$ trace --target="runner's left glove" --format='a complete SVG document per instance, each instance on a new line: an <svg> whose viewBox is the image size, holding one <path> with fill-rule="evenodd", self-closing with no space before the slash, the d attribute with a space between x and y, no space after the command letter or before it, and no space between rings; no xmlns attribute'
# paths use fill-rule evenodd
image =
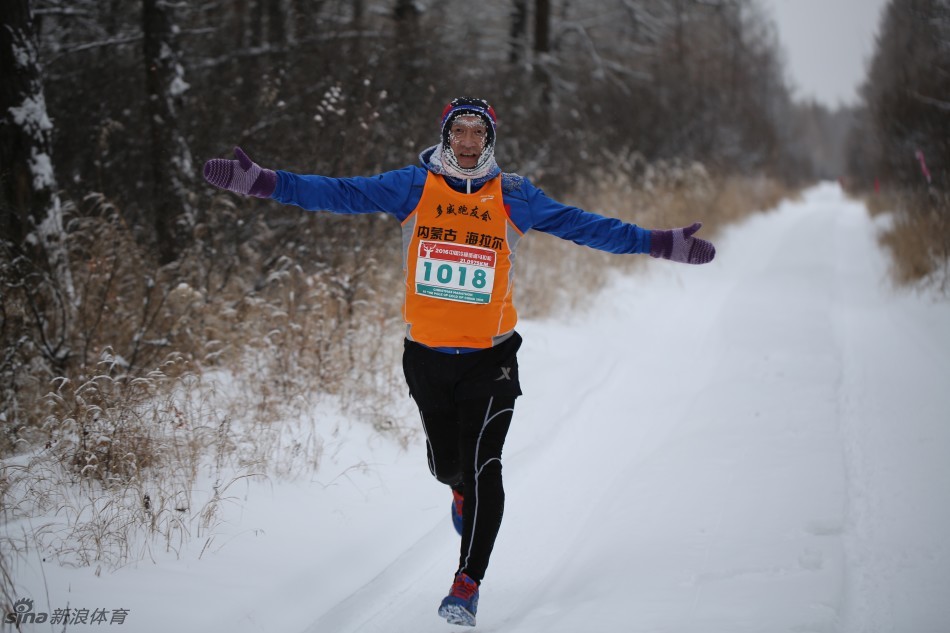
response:
<svg viewBox="0 0 950 633"><path fill-rule="evenodd" d="M241 194L264 198L269 198L276 188L277 176L275 171L261 168L258 164L254 163L240 147L235 147L234 152L237 160L217 159L211 159L204 164L203 175L206 181L215 186Z"/></svg>
<svg viewBox="0 0 950 633"><path fill-rule="evenodd" d="M716 250L712 243L706 240L692 237L703 225L697 222L688 227L669 230L651 230L651 243L650 256L657 258L663 258L679 262L693 264L704 264L712 261L715 256Z"/></svg>

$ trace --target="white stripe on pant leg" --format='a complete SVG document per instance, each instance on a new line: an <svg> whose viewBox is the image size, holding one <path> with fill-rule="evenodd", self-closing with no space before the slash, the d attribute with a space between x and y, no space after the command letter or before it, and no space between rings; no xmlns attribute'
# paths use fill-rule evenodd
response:
<svg viewBox="0 0 950 633"><path fill-rule="evenodd" d="M420 409L420 417L422 421L422 425L426 439L428 451L427 450L428 458L428 464L430 469L430 473L438 479L437 470L435 467L435 451L429 438L429 436L424 415Z"/></svg>
<svg viewBox="0 0 950 633"><path fill-rule="evenodd" d="M479 467L478 460L481 440L484 432L490 422L502 413L513 412L513 408L504 409L490 416L493 403L493 397L491 397L488 406L483 424L480 430L476 446L474 462L475 478L475 508L469 547L463 567L467 568L470 558L476 530L478 514L478 488L479 476L484 468L490 463L494 461L501 463L501 458L492 458Z"/></svg>

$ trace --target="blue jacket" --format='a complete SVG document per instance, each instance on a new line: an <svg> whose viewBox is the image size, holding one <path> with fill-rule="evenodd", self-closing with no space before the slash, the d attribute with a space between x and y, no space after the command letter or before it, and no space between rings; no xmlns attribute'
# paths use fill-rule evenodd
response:
<svg viewBox="0 0 950 633"><path fill-rule="evenodd" d="M422 166L411 166L370 177L333 178L315 175L301 175L285 171L277 171L278 180L272 198L282 203L295 205L311 211L322 210L346 214L382 212L393 215L401 224L416 207L420 199L427 176L432 169L427 160L434 148L430 148L421 155ZM502 173L503 202L513 223L523 234L535 229L592 248L613 253L650 253L650 231L629 223L588 212L576 207L563 204L549 197L522 176ZM465 189L466 182L446 177L450 185L461 191ZM472 191L477 191L483 182L472 182Z"/></svg>

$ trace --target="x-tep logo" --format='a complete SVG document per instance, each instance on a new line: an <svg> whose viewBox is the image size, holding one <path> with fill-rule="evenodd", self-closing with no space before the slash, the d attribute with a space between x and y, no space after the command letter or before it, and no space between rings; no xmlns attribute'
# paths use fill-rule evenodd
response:
<svg viewBox="0 0 950 633"><path fill-rule="evenodd" d="M72 626L85 625L123 625L131 610L122 608L116 609L107 609L99 608L95 609L66 607L53 609L52 613L42 612L34 612L34 602L28 598L20 598L13 606L13 611L7 613L4 619L4 623L18 625L34 623L39 624L48 623L54 625Z"/></svg>

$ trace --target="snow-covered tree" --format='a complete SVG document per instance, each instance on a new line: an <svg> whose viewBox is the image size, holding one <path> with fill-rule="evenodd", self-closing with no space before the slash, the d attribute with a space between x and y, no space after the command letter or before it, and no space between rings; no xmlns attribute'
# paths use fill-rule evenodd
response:
<svg viewBox="0 0 950 633"><path fill-rule="evenodd" d="M0 26L0 108L0 207L4 237L18 243L24 240L37 241L45 233L62 231L55 196L56 183L52 159L52 139L53 125L47 112L42 75L29 0L8 0L4 5Z"/></svg>
<svg viewBox="0 0 950 633"><path fill-rule="evenodd" d="M0 28L0 87L0 211L3 233L0 237L12 248L19 251L23 247L34 265L49 271L47 279L65 320L69 320L74 309L75 295L65 242L62 205L58 194L52 156L53 124L47 112L42 70L29 0L13 0L7 2Z"/></svg>

